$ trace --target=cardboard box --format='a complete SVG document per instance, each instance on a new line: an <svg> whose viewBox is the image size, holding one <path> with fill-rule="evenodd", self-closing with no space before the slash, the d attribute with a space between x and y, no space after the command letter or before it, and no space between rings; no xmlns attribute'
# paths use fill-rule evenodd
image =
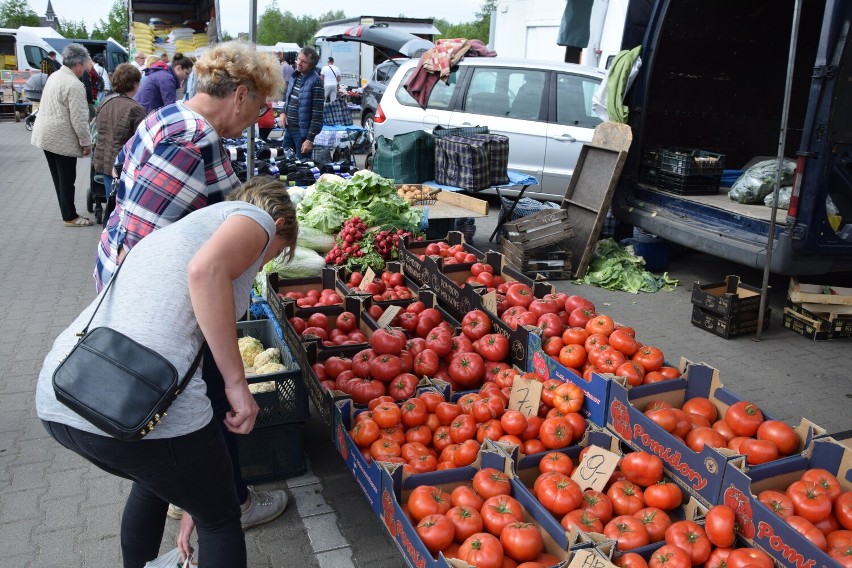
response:
<svg viewBox="0 0 852 568"><path fill-rule="evenodd" d="M399 247L399 260L402 265L404 274L419 284L424 285L431 285L431 275L427 270L425 262L425 250L430 243L445 242L452 246L463 244L465 251L472 253L479 259L483 259L485 255L477 249L465 242L463 233L456 231L449 231L445 238L426 240L415 240L408 238L403 240Z"/></svg>
<svg viewBox="0 0 852 568"><path fill-rule="evenodd" d="M847 288L835 286L816 284L810 284L800 283L795 276L791 278L788 290L788 297L792 302L799 303L825 304L828 309L830 305L837 306L852 306L852 288ZM816 311L831 311L830 309Z"/></svg>
<svg viewBox="0 0 852 568"><path fill-rule="evenodd" d="M784 492L789 484L799 479L805 470L811 468L823 468L836 475L844 491L852 490L852 449L826 437L814 440L809 459L801 455L771 463L760 469L754 468L747 473L732 464L726 469L720 503L726 504L736 512L737 531L747 542L769 554L779 566L787 568L818 568L840 565L819 549L757 499L756 495L764 490L773 489Z"/></svg>
<svg viewBox="0 0 852 568"><path fill-rule="evenodd" d="M691 302L705 310L724 317L728 317L741 312L753 312L759 309L761 289L741 283L739 276L728 275L724 282L702 285L698 281L693 285Z"/></svg>
<svg viewBox="0 0 852 568"><path fill-rule="evenodd" d="M269 305L279 322L283 322L290 316L286 316L284 307L286 303L295 302L283 296L289 292L300 292L305 293L311 290L334 289L336 285L336 270L329 268L324 268L320 276L307 278L289 279L281 279L277 273L268 273L261 283L261 296Z"/></svg>
<svg viewBox="0 0 852 568"><path fill-rule="evenodd" d="M548 379L554 379L575 384L583 390L585 397L580 413L595 425L605 427L607 423L607 416L609 405L609 396L610 386L613 380L597 373L592 374L591 380L587 381L574 373L544 352L541 345L543 340L538 333L528 333L527 369L535 371Z"/></svg>
<svg viewBox="0 0 852 568"><path fill-rule="evenodd" d="M811 321L813 326L819 331L827 331L831 333L843 333L852 332L852 306L847 306L830 304L798 303L788 299L785 303L785 313L787 313L787 309L802 317L799 319L806 319Z"/></svg>
<svg viewBox="0 0 852 568"><path fill-rule="evenodd" d="M819 341L848 338L852 338L852 331L837 332L819 329L819 322L793 310L794 309L785 306L783 318L783 323L784 327L796 333L814 341Z"/></svg>
<svg viewBox="0 0 852 568"><path fill-rule="evenodd" d="M758 325L759 312L740 312L727 317L719 315L695 305L692 312L691 323L696 326L726 339L756 332ZM762 329L767 329L770 321L771 310L767 307L764 314Z"/></svg>

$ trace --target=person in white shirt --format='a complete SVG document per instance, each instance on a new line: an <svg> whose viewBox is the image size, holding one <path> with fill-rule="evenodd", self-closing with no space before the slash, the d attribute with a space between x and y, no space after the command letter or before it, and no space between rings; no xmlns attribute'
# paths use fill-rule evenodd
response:
<svg viewBox="0 0 852 568"><path fill-rule="evenodd" d="M337 94L338 85L341 79L341 73L338 67L335 66L333 57L329 57L327 60L327 65L322 68L320 73L324 80L325 102L330 102L337 99Z"/></svg>
<svg viewBox="0 0 852 568"><path fill-rule="evenodd" d="M131 62L137 69L141 71L144 67L146 56L142 51L137 51L132 62Z"/></svg>
<svg viewBox="0 0 852 568"><path fill-rule="evenodd" d="M93 66L97 74L103 81L104 87L98 94L98 101L100 101L108 94L112 92L112 87L108 72L105 68L105 61L103 55L99 54L94 56L93 60L94 64Z"/></svg>

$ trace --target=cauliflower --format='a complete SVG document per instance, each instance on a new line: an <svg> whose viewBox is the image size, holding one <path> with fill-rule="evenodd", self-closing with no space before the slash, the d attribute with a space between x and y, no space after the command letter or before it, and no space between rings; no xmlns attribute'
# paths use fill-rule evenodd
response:
<svg viewBox="0 0 852 568"><path fill-rule="evenodd" d="M269 363L280 363L281 361L280 351L276 348L269 348L259 354L254 358L252 367L259 368Z"/></svg>
<svg viewBox="0 0 852 568"><path fill-rule="evenodd" d="M243 362L245 368L251 367L256 356L260 354L264 349L263 345L258 339L248 336L238 339L238 346Z"/></svg>
<svg viewBox="0 0 852 568"><path fill-rule="evenodd" d="M254 371L256 375L268 374L273 373L277 373L285 371L285 367L280 363L268 362L261 366L257 366Z"/></svg>
<svg viewBox="0 0 852 568"><path fill-rule="evenodd" d="M267 381L267 382L252 384L249 385L249 389L252 394L258 394L270 392L274 392L276 390L276 386L275 381Z"/></svg>

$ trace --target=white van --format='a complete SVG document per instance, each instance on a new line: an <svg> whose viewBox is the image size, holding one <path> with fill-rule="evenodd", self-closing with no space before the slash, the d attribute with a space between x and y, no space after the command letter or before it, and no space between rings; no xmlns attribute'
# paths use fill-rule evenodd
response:
<svg viewBox="0 0 852 568"><path fill-rule="evenodd" d="M0 66L1 70L39 70L42 60L47 57L48 52L56 50L41 38L31 32L17 29L0 28ZM61 55L57 52L57 61L61 61Z"/></svg>

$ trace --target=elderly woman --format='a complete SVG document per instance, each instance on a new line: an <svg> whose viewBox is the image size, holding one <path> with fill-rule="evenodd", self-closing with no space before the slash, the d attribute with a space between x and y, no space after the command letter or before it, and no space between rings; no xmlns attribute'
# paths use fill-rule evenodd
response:
<svg viewBox="0 0 852 568"><path fill-rule="evenodd" d="M88 123L89 115L85 86L80 79L93 63L86 48L76 43L72 43L63 48L63 67L51 75L43 90L38 117L33 130L31 141L33 145L43 150L50 170L63 222L66 227L87 227L93 225L92 221L78 215L75 205L76 158L90 155L92 150Z"/></svg>
<svg viewBox="0 0 852 568"><path fill-rule="evenodd" d="M247 386L234 323L243 309L259 267L284 251L292 255L298 230L295 211L282 182L268 177L257 177L233 192L227 201L205 207L145 238L125 260L113 286L106 291L92 326L107 326L126 335L171 361L181 376L187 372L202 343L206 341L224 377L231 411L225 419L228 430L245 435L252 430L259 409ZM199 550L206 568L245 568L246 553L240 508L227 449L198 370L154 430L138 442L126 442L110 437L56 400L51 377L65 354L76 344L76 333L86 324L101 297L96 299L59 336L45 360L37 382L36 411L53 439L108 472L133 481L121 522L121 545L124 568L140 568L158 556L169 501L188 511L197 525Z"/></svg>
<svg viewBox="0 0 852 568"><path fill-rule="evenodd" d="M122 147L133 135L147 113L144 107L132 99L139 87L142 74L132 64L124 63L117 66L113 72L112 83L113 94L106 97L99 106L97 115L98 143L94 151L93 166L96 173L102 174L106 195L109 196L112 190L113 165Z"/></svg>

